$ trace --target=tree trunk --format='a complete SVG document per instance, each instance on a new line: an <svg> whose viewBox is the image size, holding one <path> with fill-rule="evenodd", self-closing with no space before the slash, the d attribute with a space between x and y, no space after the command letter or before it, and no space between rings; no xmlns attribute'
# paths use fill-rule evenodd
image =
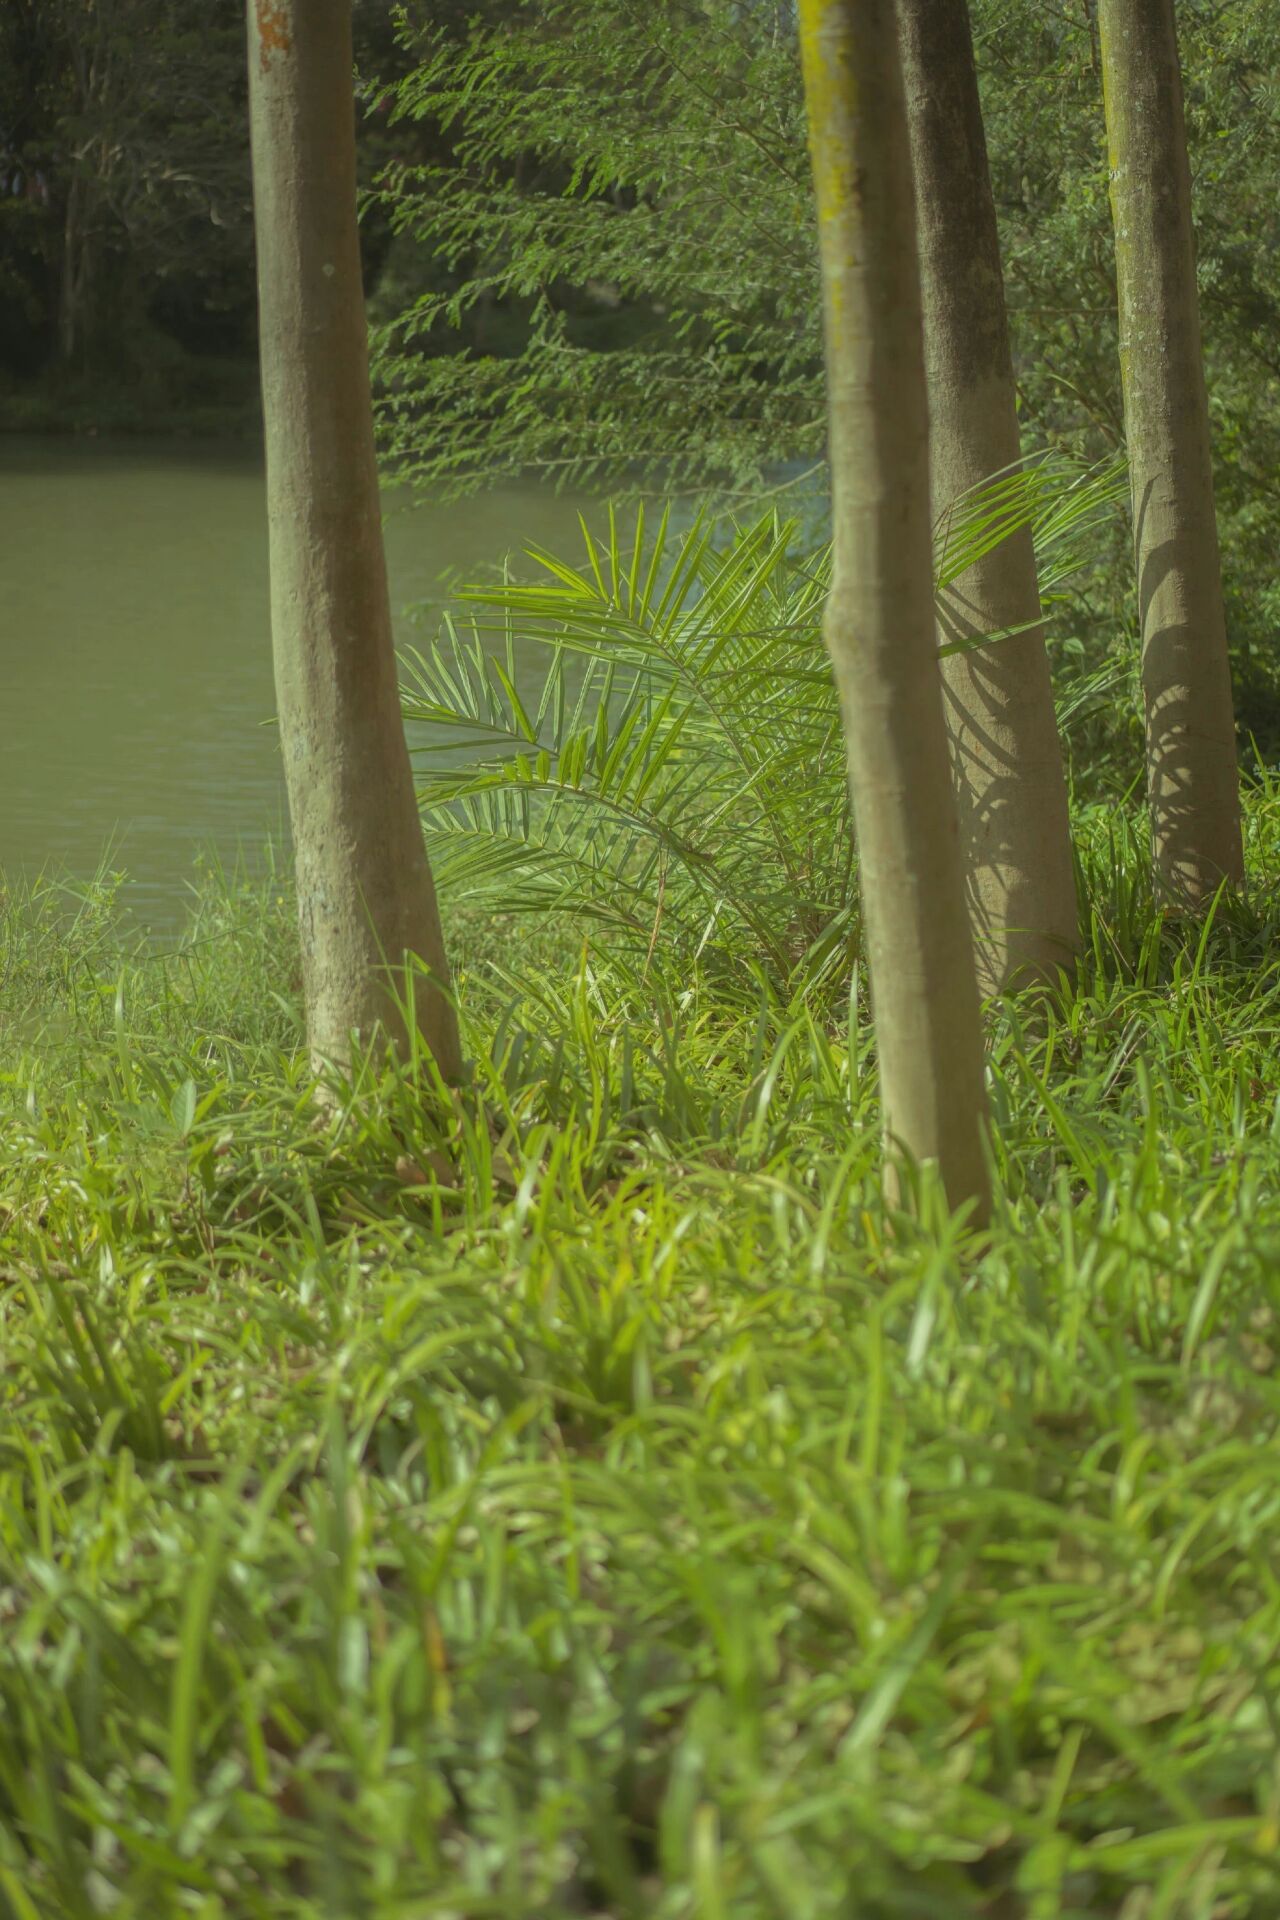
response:
<svg viewBox="0 0 1280 1920"><path fill-rule="evenodd" d="M945 645L1000 631L1018 636L943 658L944 694L979 985L988 994L1037 978L1054 980L1078 946L1078 913L1067 799L1031 533L1023 528L946 587L939 610L940 640ZM933 515L942 520L961 495L1019 462L1020 444L998 235L966 0L898 0L900 44L914 177L927 376Z"/></svg>
<svg viewBox="0 0 1280 1920"><path fill-rule="evenodd" d="M1194 910L1224 882L1242 882L1243 864L1235 733L1213 493L1208 413L1201 343L1183 104L1172 0L1099 0L1099 23L1119 295L1121 366L1133 502L1147 743L1147 773L1157 887L1170 906Z"/></svg>
<svg viewBox="0 0 1280 1920"><path fill-rule="evenodd" d="M973 1202L980 1218L988 1209L982 1031L945 730L933 607L927 411L909 150L893 0L800 0L800 25L820 240L828 385L834 569L824 628L840 695L858 844L865 933L893 1191L893 1149L938 1166L951 1205Z"/></svg>
<svg viewBox="0 0 1280 1920"><path fill-rule="evenodd" d="M82 266L82 250L79 219L81 198L81 184L78 174L73 172L69 182L63 224L62 264L59 285L58 314L58 338L60 359L68 368L73 362L80 339L79 315Z"/></svg>
<svg viewBox="0 0 1280 1920"><path fill-rule="evenodd" d="M431 982L415 977L414 1022L445 1077L456 1080L462 1064L440 923L416 802L398 695L376 470L357 223L350 0L248 0L249 64L263 399L266 430L273 647L280 732L295 852L308 1033L317 1062L348 1063L354 1033L367 1043L380 1031L403 1055L413 1042L396 996L404 997L406 955L426 963Z"/></svg>

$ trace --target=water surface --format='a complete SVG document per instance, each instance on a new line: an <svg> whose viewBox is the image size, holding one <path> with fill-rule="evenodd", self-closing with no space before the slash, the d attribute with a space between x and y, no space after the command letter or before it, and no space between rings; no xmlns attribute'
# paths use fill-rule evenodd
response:
<svg viewBox="0 0 1280 1920"><path fill-rule="evenodd" d="M265 497L260 455L208 447L0 438L0 878L52 867L91 876L109 848L112 866L127 870L129 904L146 923L165 928L178 921L198 850L211 847L227 864L285 836L283 785L272 715ZM448 576L476 574L527 542L571 553L578 540L576 502L534 485L501 490L457 505L409 507L389 496L385 539L399 644L422 642L435 616L417 624L402 611L412 603L440 603Z"/></svg>

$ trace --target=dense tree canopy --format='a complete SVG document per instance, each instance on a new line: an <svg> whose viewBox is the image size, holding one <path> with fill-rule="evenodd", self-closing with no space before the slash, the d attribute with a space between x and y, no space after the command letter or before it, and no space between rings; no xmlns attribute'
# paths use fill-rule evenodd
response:
<svg viewBox="0 0 1280 1920"><path fill-rule="evenodd" d="M29 371L53 355L103 376L137 369L165 336L209 347L242 342L251 305L247 158L244 138L243 25L237 0L93 0L13 0L0 17L0 340L6 359Z"/></svg>
<svg viewBox="0 0 1280 1920"><path fill-rule="evenodd" d="M94 418L94 400L110 425L165 423L208 400L239 398L252 389L256 337L242 0L8 0L0 10L0 375L24 384L43 377L61 397L76 396L68 424ZM385 0L366 0L355 7L359 58L366 65L397 73L393 12ZM369 171L381 162L377 117L366 124L362 160ZM366 252L377 262L381 230L375 216L368 224Z"/></svg>

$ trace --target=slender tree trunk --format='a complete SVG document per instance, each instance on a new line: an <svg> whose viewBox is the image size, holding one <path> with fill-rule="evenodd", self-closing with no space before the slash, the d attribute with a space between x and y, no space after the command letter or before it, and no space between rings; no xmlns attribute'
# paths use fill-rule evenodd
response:
<svg viewBox="0 0 1280 1920"><path fill-rule="evenodd" d="M1119 293L1121 366L1133 503L1154 863L1158 889L1171 906L1195 910L1224 882L1241 883L1243 868L1236 744L1212 479L1209 426L1201 342L1183 105L1172 0L1100 0L1098 12Z"/></svg>
<svg viewBox="0 0 1280 1920"><path fill-rule="evenodd" d="M945 645L1003 631L1018 636L945 657L941 666L979 985L988 994L1037 978L1052 979L1071 962L1078 943L1078 914L1066 790L1030 529L1023 528L946 587L939 611L940 639ZM914 176L928 393L933 513L943 519L962 494L1017 464L1020 445L998 235L966 0L898 0L900 43Z"/></svg>
<svg viewBox="0 0 1280 1920"><path fill-rule="evenodd" d="M417 809L399 702L376 472L357 223L350 0L248 0L250 94L269 510L273 648L282 747L295 851L308 1031L319 1061L348 1062L353 1031L369 1041L379 1029L403 1052L411 1039L394 995L404 992L406 955L425 961L433 984L416 979L415 1022L446 1078L458 1077L461 1061L440 922Z"/></svg>
<svg viewBox="0 0 1280 1920"><path fill-rule="evenodd" d="M71 366L80 340L79 311L82 262L80 227L81 182L77 174L73 173L69 183L63 223L62 263L59 286L58 319L58 340L60 357L65 365Z"/></svg>
<svg viewBox="0 0 1280 1920"><path fill-rule="evenodd" d="M983 1140L985 1108L981 1022L945 731L933 607L927 411L909 150L893 0L800 0L800 25L822 261L835 567L824 627L841 700L858 843L864 920L887 1137L916 1161L937 1164L952 1206L971 1200L982 1217L990 1201Z"/></svg>

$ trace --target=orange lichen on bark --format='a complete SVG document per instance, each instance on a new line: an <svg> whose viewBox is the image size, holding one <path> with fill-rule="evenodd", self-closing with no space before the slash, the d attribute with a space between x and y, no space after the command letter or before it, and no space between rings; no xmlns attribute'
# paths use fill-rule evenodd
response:
<svg viewBox="0 0 1280 1920"><path fill-rule="evenodd" d="M270 57L273 52L286 53L290 51L292 43L288 27L286 10L279 0L256 0L256 11L261 69L265 74L269 69Z"/></svg>

